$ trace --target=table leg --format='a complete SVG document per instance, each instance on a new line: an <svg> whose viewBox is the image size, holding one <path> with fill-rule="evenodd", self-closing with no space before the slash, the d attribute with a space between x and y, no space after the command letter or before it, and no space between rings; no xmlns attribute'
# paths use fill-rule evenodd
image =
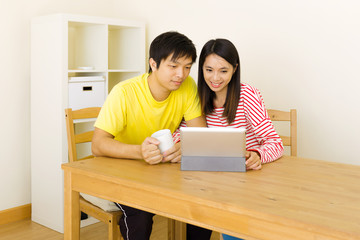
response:
<svg viewBox="0 0 360 240"><path fill-rule="evenodd" d="M186 223L181 222L179 221L175 221L175 240L186 240Z"/></svg>
<svg viewBox="0 0 360 240"><path fill-rule="evenodd" d="M80 240L80 215L79 196L79 192L73 191L72 188L72 176L71 172L64 171L64 240Z"/></svg>

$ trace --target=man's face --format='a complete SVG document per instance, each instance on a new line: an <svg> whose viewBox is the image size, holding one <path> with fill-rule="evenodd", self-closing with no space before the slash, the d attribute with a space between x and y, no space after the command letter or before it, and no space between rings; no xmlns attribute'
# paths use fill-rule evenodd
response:
<svg viewBox="0 0 360 240"><path fill-rule="evenodd" d="M163 88L163 90L172 91L177 90L185 79L187 78L190 72L193 63L191 57L182 57L172 61L172 54L165 59L161 61L160 65L157 69L155 62L155 67L152 66L152 71L156 78L159 87Z"/></svg>

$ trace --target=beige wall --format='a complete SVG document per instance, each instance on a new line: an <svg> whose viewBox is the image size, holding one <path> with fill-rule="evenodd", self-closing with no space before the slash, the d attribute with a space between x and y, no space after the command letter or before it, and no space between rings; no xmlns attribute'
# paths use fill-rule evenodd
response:
<svg viewBox="0 0 360 240"><path fill-rule="evenodd" d="M293 108L298 109L298 156L360 165L360 158L354 153L359 147L360 128L358 124L360 114L358 89L360 89L359 69L360 65L360 31L358 27L360 4L357 0L316 0L298 0L294 1L278 0L271 1L263 0L248 1L242 0L201 0L197 1L185 0L137 0L131 1L109 0L96 1L82 0L65 0L61 1L39 0L28 1L22 0L7 1L0 0L0 28L2 33L0 39L0 64L1 74L0 102L2 112L0 150L1 155L0 180L0 210L30 203L30 111L29 107L30 81L29 75L30 63L30 19L34 16L61 12L133 19L146 21L148 42L163 31L176 30L186 34L193 40L199 50L208 39L218 37L229 38L238 48L242 63L242 81L247 82L260 89L264 97L266 106L270 108L288 109ZM196 78L196 64L192 70L192 75Z"/></svg>
<svg viewBox="0 0 360 240"><path fill-rule="evenodd" d="M0 0L0 27L1 31L0 38L0 69L1 75L0 79L2 87L0 89L1 118L0 119L2 128L0 142L0 190L1 194L0 201L0 210L6 209L30 203L30 128L30 26L30 19L35 16L61 12L95 15L114 17L117 15L111 0L93 1L95 0L64 0L60 1L48 0L35 0L31 1L23 0L16 0L12 1Z"/></svg>

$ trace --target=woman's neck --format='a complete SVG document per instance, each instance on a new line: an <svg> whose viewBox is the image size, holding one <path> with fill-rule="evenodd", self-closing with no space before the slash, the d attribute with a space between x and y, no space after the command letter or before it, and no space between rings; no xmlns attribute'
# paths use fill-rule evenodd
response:
<svg viewBox="0 0 360 240"><path fill-rule="evenodd" d="M226 92L225 94L221 93L216 93L216 96L213 103L215 108L219 108L224 106L225 105L226 97Z"/></svg>

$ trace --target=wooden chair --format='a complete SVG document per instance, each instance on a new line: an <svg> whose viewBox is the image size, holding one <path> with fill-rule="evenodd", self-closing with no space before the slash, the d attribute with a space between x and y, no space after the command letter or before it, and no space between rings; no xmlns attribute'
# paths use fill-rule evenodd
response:
<svg viewBox="0 0 360 240"><path fill-rule="evenodd" d="M289 121L290 123L290 136L280 136L283 142L284 147L285 146L290 146L291 156L297 156L297 113L296 109L292 109L288 112L289 111L282 111L278 110L268 109L267 111L271 121Z"/></svg>
<svg viewBox="0 0 360 240"><path fill-rule="evenodd" d="M94 156L89 156L81 159L77 159L76 144L90 142L92 141L93 131L91 131L79 134L75 134L74 125L74 119L88 119L97 118L101 108L99 107L94 107L92 108L86 108L78 110L73 111L71 108L65 109L66 122L67 130L68 148L69 156L69 162L71 162L93 157ZM121 236L118 224L118 220L122 215L122 211L115 211L109 212L102 209L85 200L84 198L80 196L80 210L85 213L107 224L108 226L108 240L116 240L123 239Z"/></svg>

